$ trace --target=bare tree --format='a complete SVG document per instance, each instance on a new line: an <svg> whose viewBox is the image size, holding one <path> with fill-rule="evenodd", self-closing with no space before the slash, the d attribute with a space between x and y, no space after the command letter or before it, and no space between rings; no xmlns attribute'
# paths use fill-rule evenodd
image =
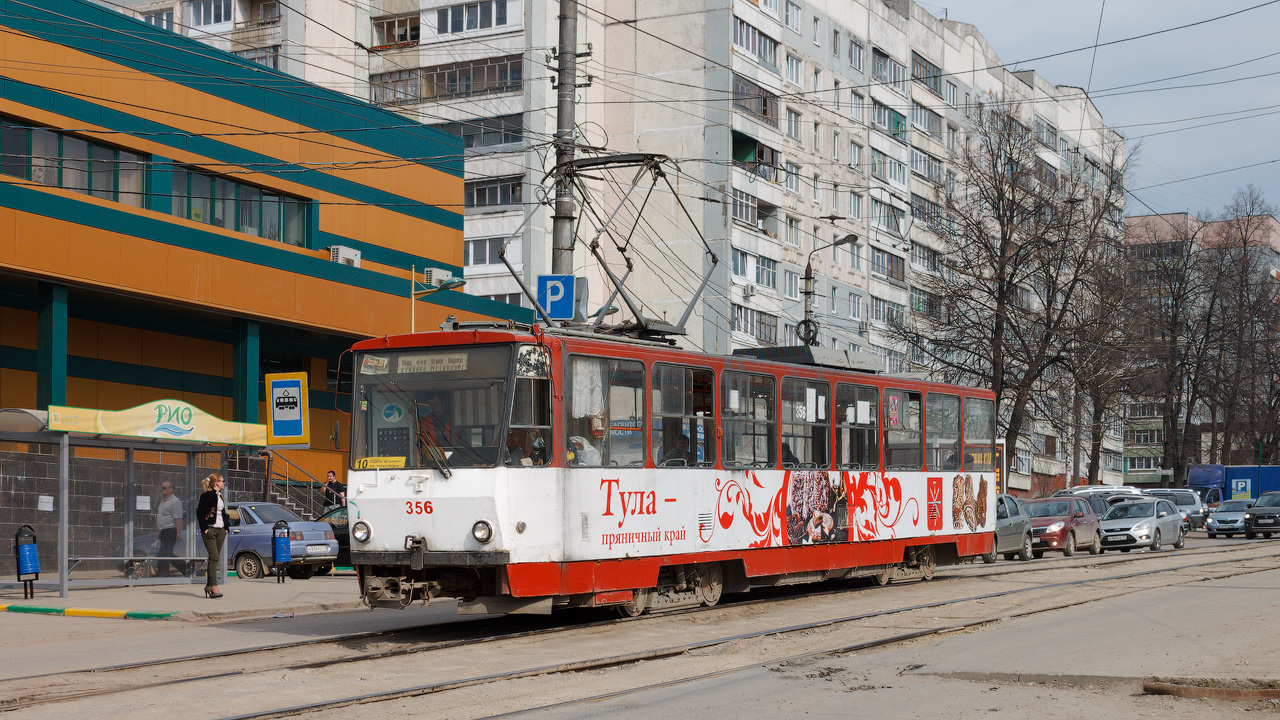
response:
<svg viewBox="0 0 1280 720"><path fill-rule="evenodd" d="M942 238L943 272L918 276L913 282L932 297L932 313L918 313L897 329L897 338L910 346L913 357L949 380L991 388L996 393L1003 436L1011 453L1022 430L1035 395L1050 368L1063 365L1072 330L1081 324L1077 304L1089 291L1092 275L1103 258L1113 254L1120 231L1122 196L1120 147L1108 147L1098 162L1078 154L1075 160L1055 169L1039 157L1040 141L1018 118L1019 108L980 109L976 124L953 164L958 174L955 190L946 197L946 218L932 223L930 228Z"/></svg>

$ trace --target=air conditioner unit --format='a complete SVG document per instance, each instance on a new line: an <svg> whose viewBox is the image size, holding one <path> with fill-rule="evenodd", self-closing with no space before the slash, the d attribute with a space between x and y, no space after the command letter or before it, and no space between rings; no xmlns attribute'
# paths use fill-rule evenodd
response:
<svg viewBox="0 0 1280 720"><path fill-rule="evenodd" d="M745 298L753 296L755 293L756 289L755 285L749 284L743 286L742 291L742 296Z"/></svg>
<svg viewBox="0 0 1280 720"><path fill-rule="evenodd" d="M423 284L433 287L441 287L447 282L453 279L453 275L450 271L438 268L427 268L423 270Z"/></svg>
<svg viewBox="0 0 1280 720"><path fill-rule="evenodd" d="M338 263L355 267L360 267L361 261L361 253L359 250L344 246L336 245L329 248L332 262Z"/></svg>

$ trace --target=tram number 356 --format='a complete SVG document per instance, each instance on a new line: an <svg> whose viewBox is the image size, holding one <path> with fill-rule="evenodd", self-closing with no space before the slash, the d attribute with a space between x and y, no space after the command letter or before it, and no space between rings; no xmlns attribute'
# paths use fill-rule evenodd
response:
<svg viewBox="0 0 1280 720"><path fill-rule="evenodd" d="M433 509L431 501L405 501L406 513L410 515L417 514L433 514Z"/></svg>

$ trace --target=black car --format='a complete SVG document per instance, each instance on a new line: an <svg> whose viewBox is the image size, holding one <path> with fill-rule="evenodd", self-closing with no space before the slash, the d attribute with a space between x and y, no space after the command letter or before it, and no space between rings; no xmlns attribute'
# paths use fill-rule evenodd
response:
<svg viewBox="0 0 1280 720"><path fill-rule="evenodd" d="M1257 500L1252 508L1246 511L1244 517L1244 532L1247 539L1254 539L1259 532L1266 538L1270 538L1273 532L1280 533L1280 491L1264 492Z"/></svg>
<svg viewBox="0 0 1280 720"><path fill-rule="evenodd" d="M332 509L317 519L318 522L328 523L332 528L339 547L337 558L334 564L318 568L316 574L323 575L331 571L335 565L345 567L351 567L350 548L350 538L348 524L347 508L343 506Z"/></svg>

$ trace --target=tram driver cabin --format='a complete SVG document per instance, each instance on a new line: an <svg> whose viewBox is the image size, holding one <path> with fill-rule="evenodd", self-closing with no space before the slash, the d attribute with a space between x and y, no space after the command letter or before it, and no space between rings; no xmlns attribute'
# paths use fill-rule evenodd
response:
<svg viewBox="0 0 1280 720"><path fill-rule="evenodd" d="M437 597L458 597L460 612L550 612L553 608L616 605L625 613L718 602L722 592L847 577L930 577L937 565L961 562L992 550L995 494L995 400L989 391L830 367L683 351L661 343L563 331L476 327L367 340L356 345L349 505L353 556L365 600L374 606L403 606Z"/></svg>

